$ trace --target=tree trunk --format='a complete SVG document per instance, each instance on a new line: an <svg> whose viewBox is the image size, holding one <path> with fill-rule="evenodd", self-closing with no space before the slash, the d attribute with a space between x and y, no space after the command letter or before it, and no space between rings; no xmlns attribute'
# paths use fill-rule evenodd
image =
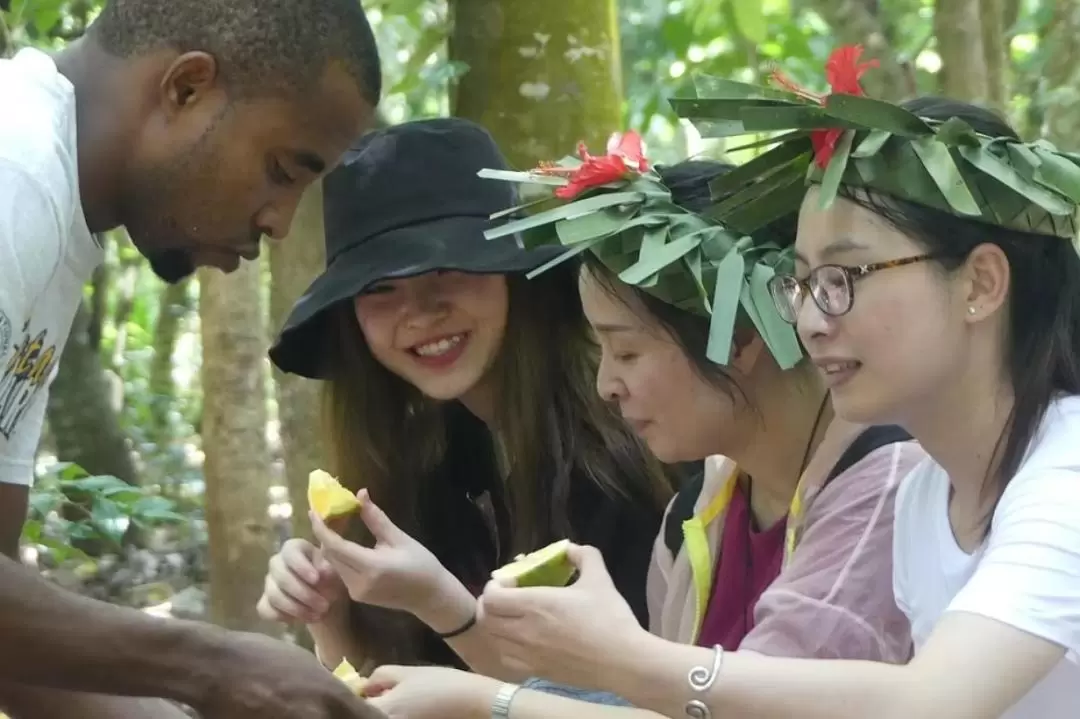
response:
<svg viewBox="0 0 1080 719"><path fill-rule="evenodd" d="M901 64L889 42L881 22L864 0L814 0L808 3L830 26L836 35L837 45L850 44L861 44L864 48L864 59L878 59L880 67L865 74L862 84L868 95L875 98L896 102L914 95L916 91L913 72Z"/></svg>
<svg viewBox="0 0 1080 719"><path fill-rule="evenodd" d="M270 467L266 437L265 353L266 346L259 281L258 261L247 263L229 276L215 270L200 270L200 314L203 351L202 386L204 396L202 429L211 586L210 611L212 621L230 628L278 633L278 626L260 620L255 611L273 544L273 532L268 510Z"/></svg>
<svg viewBox="0 0 1080 719"><path fill-rule="evenodd" d="M981 0L982 30L982 41L985 60L988 105L1004 117L1007 113L1010 90L1008 41L1006 37L1006 0Z"/></svg>
<svg viewBox="0 0 1080 719"><path fill-rule="evenodd" d="M556 160L573 152L578 141L587 141L594 152L601 154L611 133L622 130L621 94L622 80L615 0L550 0L530 3L523 0L451 0L453 30L449 42L450 58L468 64L469 70L458 83L452 104L454 114L480 123L493 134L513 167L525 170L543 160Z"/></svg>
<svg viewBox="0 0 1080 719"><path fill-rule="evenodd" d="M190 295L190 282L186 280L179 283L166 285L160 292L158 303L158 314L153 337L153 355L150 362L148 385L151 405L150 410L152 425L150 435L159 447L164 446L172 438L169 411L175 399L175 390L172 373L173 369L173 356L183 321L192 307Z"/></svg>
<svg viewBox="0 0 1080 719"><path fill-rule="evenodd" d="M320 395L321 383L295 375L285 374L275 368L280 431L289 496L292 507L292 536L310 538L310 526L307 520L308 505L306 495L309 472L326 464L320 428ZM294 304L325 266L321 184L314 184L305 194L296 213L290 234L283 242L271 244L270 265L272 278L270 302L272 327L280 329Z"/></svg>
<svg viewBox="0 0 1080 719"><path fill-rule="evenodd" d="M1080 143L1080 0L1058 0L1046 40L1049 50L1044 76L1049 89L1044 119L1044 131L1047 138L1061 148L1074 150Z"/></svg>
<svg viewBox="0 0 1080 719"><path fill-rule="evenodd" d="M97 350L90 341L91 315L85 303L80 303L71 330L70 336L62 353L58 371L49 393L47 416L55 442L58 458L62 461L77 463L92 475L111 475L131 484L136 484L138 476L126 438L120 426L117 408L110 401L111 385Z"/></svg>
<svg viewBox="0 0 1080 719"><path fill-rule="evenodd" d="M934 23L937 51L943 63L939 72L939 88L941 93L953 99L986 105L990 97L987 70L987 56L983 44L983 26L980 0L936 0Z"/></svg>

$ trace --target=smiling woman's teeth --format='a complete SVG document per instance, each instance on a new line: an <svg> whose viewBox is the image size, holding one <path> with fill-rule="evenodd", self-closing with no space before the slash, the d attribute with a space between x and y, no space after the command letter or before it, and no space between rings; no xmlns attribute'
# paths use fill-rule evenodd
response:
<svg viewBox="0 0 1080 719"><path fill-rule="evenodd" d="M417 346L414 350L418 355L428 357L439 356L444 354L462 341L464 335L456 335L449 338L445 338L435 342Z"/></svg>

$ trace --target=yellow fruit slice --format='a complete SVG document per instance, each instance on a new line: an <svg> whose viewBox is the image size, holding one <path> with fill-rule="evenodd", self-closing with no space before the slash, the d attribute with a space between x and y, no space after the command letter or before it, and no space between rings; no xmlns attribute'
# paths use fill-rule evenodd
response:
<svg viewBox="0 0 1080 719"><path fill-rule="evenodd" d="M526 555L520 555L512 562L492 572L492 578L498 580L513 578L517 587L542 586L564 586L569 582L576 570L567 556L567 550L571 542L563 539Z"/></svg>
<svg viewBox="0 0 1080 719"><path fill-rule="evenodd" d="M333 675L344 683L355 694L362 697L364 694L364 688L367 683L367 679L359 675L355 669L347 659L343 659L336 669L333 671Z"/></svg>
<svg viewBox="0 0 1080 719"><path fill-rule="evenodd" d="M318 469L310 472L307 497L310 507L324 520L328 520L349 514L359 508L360 502L355 495L343 487L335 478L325 471Z"/></svg>

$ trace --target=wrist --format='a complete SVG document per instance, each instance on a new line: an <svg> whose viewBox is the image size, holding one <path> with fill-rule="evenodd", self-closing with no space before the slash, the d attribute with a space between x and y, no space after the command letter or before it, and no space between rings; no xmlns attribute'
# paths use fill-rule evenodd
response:
<svg viewBox="0 0 1080 719"><path fill-rule="evenodd" d="M503 682L481 675L474 674L469 676L476 685L469 691L465 705L461 707L461 716L471 719L491 719L498 694L504 685Z"/></svg>
<svg viewBox="0 0 1080 719"><path fill-rule="evenodd" d="M458 579L447 573L443 581L428 594L427 601L414 612L415 616L438 634L445 634L455 632L475 618L477 607L477 600Z"/></svg>
<svg viewBox="0 0 1080 719"><path fill-rule="evenodd" d="M180 702L192 706L202 706L216 693L230 665L228 654L229 632L212 624L197 622L183 622L166 620L171 626L166 629L173 636L164 642L161 651L163 656L172 656L163 668L164 674L159 677L150 676L156 689L154 695Z"/></svg>

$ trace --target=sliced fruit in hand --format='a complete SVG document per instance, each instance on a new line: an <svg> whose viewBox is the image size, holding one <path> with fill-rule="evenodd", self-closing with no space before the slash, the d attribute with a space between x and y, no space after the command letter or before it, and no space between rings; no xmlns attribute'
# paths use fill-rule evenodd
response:
<svg viewBox="0 0 1080 719"><path fill-rule="evenodd" d="M577 571L566 554L571 541L563 539L526 555L520 555L512 562L492 572L492 578L497 580L514 579L517 587L542 586L565 586Z"/></svg>
<svg viewBox="0 0 1080 719"><path fill-rule="evenodd" d="M346 489L331 475L318 468L310 473L307 494L310 507L325 521L347 515L359 508L361 503L353 493Z"/></svg>
<svg viewBox="0 0 1080 719"><path fill-rule="evenodd" d="M351 691L358 696L364 696L364 689L368 681L367 678L360 676L355 669L347 659L343 659L336 669L333 671L333 675L347 685Z"/></svg>

